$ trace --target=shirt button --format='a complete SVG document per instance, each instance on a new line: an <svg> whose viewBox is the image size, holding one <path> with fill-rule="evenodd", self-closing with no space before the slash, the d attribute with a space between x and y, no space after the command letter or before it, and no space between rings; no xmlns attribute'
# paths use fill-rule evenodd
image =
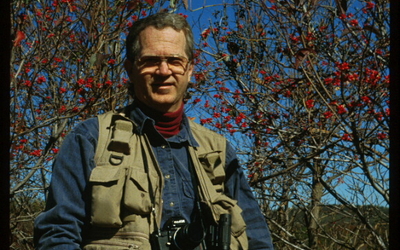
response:
<svg viewBox="0 0 400 250"><path fill-rule="evenodd" d="M170 179L171 176L168 174L166 176L165 174L165 179Z"/></svg>
<svg viewBox="0 0 400 250"><path fill-rule="evenodd" d="M169 206L170 204L170 207L172 207L176 204L174 202L170 202Z"/></svg>
<svg viewBox="0 0 400 250"><path fill-rule="evenodd" d="M166 145L162 145L161 148L165 149L167 146Z"/></svg>

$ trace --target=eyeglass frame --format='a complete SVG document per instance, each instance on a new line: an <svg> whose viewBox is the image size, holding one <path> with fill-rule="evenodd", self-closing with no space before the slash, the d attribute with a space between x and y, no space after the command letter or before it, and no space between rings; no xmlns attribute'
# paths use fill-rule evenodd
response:
<svg viewBox="0 0 400 250"><path fill-rule="evenodd" d="M148 73L154 73L159 69L161 64L165 61L167 64L169 70L174 74L184 75L187 71L191 62L191 60L186 57L178 55L163 56L153 55L145 55L136 59L134 63L138 70L141 71L145 70L146 68L150 69L150 67L154 67L154 71L150 72L140 72L141 74ZM175 58L182 60L183 62L182 69L183 67L183 72L181 73L174 72L171 68L171 64L167 62L169 61L168 60L172 59ZM140 65L140 61L144 58L157 58L158 62L155 64L151 66Z"/></svg>

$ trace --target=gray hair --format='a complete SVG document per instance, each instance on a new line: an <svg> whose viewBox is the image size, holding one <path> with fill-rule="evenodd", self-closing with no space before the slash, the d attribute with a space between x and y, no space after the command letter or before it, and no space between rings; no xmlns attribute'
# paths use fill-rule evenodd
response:
<svg viewBox="0 0 400 250"><path fill-rule="evenodd" d="M139 53L141 49L139 41L139 33L151 25L157 29L163 29L167 27L170 27L177 31L183 31L186 39L186 46L185 51L190 61L193 60L194 54L194 41L193 34L192 30L185 17L178 14L166 13L158 13L139 20L133 23L133 24L129 30L129 33L126 40L126 52L128 60L132 62L136 60Z"/></svg>

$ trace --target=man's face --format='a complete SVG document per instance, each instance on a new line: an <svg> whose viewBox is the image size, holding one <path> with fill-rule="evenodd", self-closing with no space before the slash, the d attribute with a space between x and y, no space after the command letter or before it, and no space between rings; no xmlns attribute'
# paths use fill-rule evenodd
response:
<svg viewBox="0 0 400 250"><path fill-rule="evenodd" d="M144 104L156 110L163 112L172 112L176 111L181 107L193 69L193 65L187 62L187 56L185 52L186 41L183 31L178 32L169 27L159 30L151 26L145 29L140 33L139 40L142 49L139 55L139 61L135 62L126 61L125 66L134 88L135 97ZM173 63L173 58L182 58L184 63L181 71L177 71ZM157 62L153 64L154 57ZM157 61L160 58L165 60Z"/></svg>

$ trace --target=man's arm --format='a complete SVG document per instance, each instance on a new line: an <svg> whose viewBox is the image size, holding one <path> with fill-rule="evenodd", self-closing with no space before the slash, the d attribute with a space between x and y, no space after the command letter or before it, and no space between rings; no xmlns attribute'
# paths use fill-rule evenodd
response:
<svg viewBox="0 0 400 250"><path fill-rule="evenodd" d="M247 226L246 232L249 240L249 250L272 250L273 246L270 232L264 217L262 214L258 204L254 197L247 180L242 170L239 165L235 152L228 142L227 144L226 167L227 180L226 181L226 191L228 195L237 200L239 205L243 211L242 214Z"/></svg>
<svg viewBox="0 0 400 250"><path fill-rule="evenodd" d="M70 132L66 137L53 165L53 171L45 211L36 218L35 223L34 240L36 249L79 249L82 241L82 235L85 225L88 225L89 220L88 216L91 201L87 181L94 166L94 156L98 135L98 124L97 119L90 119L78 125L72 132Z"/></svg>

